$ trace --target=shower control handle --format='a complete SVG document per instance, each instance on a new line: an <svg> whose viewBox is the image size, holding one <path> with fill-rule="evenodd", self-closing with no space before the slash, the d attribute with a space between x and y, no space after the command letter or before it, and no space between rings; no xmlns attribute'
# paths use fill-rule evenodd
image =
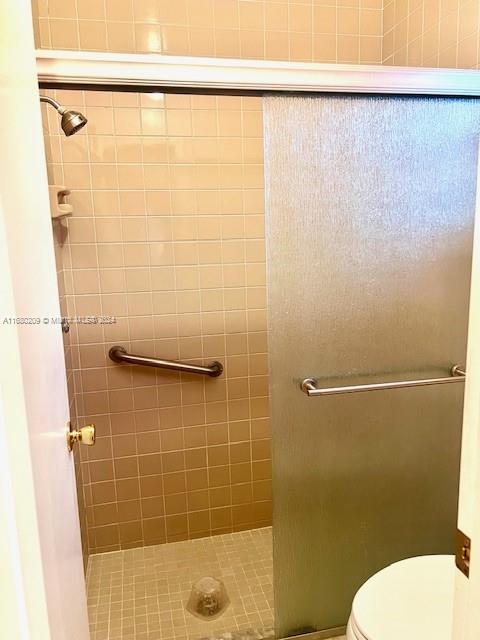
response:
<svg viewBox="0 0 480 640"><path fill-rule="evenodd" d="M73 446L76 442L89 446L93 446L95 444L96 436L96 429L95 424L87 425L77 430L72 428L71 422L67 424L69 428L67 434L67 449L72 452Z"/></svg>

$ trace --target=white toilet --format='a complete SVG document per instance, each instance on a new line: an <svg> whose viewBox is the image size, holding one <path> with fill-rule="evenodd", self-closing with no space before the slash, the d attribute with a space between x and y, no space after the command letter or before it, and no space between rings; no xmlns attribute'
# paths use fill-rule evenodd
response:
<svg viewBox="0 0 480 640"><path fill-rule="evenodd" d="M410 558L393 564L374 575L361 587L355 596L347 630L347 640L450 640L452 631L455 564L454 556L433 555Z"/></svg>

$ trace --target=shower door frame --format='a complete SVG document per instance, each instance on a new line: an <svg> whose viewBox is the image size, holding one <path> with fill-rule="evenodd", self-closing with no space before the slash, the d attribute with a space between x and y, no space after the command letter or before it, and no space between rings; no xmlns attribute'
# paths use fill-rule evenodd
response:
<svg viewBox="0 0 480 640"><path fill-rule="evenodd" d="M40 86L46 88L87 88L101 90L136 90L140 92L161 91L255 94L260 95L272 92L284 92L382 94L453 96L480 96L480 72L468 70L397 67L378 65L357 65L289 62L143 54L129 54L77 51L36 50L37 72Z"/></svg>
<svg viewBox="0 0 480 640"><path fill-rule="evenodd" d="M270 93L328 93L408 95L461 96L480 97L480 72L467 70L429 69L408 67L389 67L378 65L349 65L216 59L212 58L132 54L40 50L36 52L38 80L41 87L149 92L209 93L213 94L262 95ZM480 395L480 235L477 230L475 244L469 331L468 370L462 453L459 520L465 532L480 543L480 513L475 513L471 506L480 503L480 411L473 400ZM468 604L480 598L480 556L472 556L469 581L458 571L456 578L455 621L453 635L454 640L471 640L480 634L480 612ZM480 215L477 201L477 221Z"/></svg>

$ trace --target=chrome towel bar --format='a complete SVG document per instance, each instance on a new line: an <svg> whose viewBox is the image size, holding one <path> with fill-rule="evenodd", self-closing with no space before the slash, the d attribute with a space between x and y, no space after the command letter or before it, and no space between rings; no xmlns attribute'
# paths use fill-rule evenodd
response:
<svg viewBox="0 0 480 640"><path fill-rule="evenodd" d="M315 396L322 396L372 391L416 387L462 382L465 380L466 372L464 368L459 365L454 365L450 371L450 376L446 377L425 379L402 381L394 381L390 382L336 387L318 388L316 379L311 378L307 378L302 381L300 387L302 391L310 397Z"/></svg>
<svg viewBox="0 0 480 640"><path fill-rule="evenodd" d="M217 377L221 375L223 371L223 365L217 361L212 362L209 366L201 366L187 363L138 355L130 354L121 346L112 346L109 351L109 356L111 360L117 363L126 363L130 364L160 368L176 371L206 375L212 377Z"/></svg>

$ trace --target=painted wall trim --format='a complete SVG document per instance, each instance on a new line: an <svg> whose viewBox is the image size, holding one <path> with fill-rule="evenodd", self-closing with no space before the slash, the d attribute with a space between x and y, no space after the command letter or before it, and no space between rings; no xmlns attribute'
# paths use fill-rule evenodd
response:
<svg viewBox="0 0 480 640"><path fill-rule="evenodd" d="M65 85L75 86L100 85L117 87L170 89L215 90L250 92L329 92L352 93L434 95L480 96L480 71L437 69L372 65L353 65L308 63L174 56L151 54L131 54L44 50L37 50L37 68L39 81L42 86Z"/></svg>

